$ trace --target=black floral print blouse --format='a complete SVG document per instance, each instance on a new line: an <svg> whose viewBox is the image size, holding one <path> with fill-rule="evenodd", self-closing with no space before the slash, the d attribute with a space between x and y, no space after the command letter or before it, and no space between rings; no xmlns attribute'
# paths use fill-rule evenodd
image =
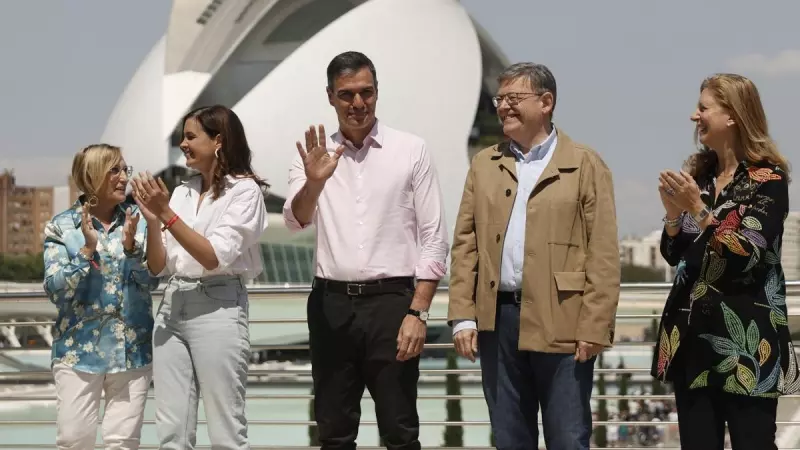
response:
<svg viewBox="0 0 800 450"><path fill-rule="evenodd" d="M653 376L663 381L674 381L680 377L691 388L711 387L735 394L764 397L776 397L800 390L798 366L787 323L785 280L780 260L783 229L789 206L787 175L779 168L766 163L752 164L741 162L732 180L715 201L715 179L698 180L703 201L712 208L712 222L702 234L696 221L685 213L680 232L672 238L663 230L660 251L669 264L677 267L676 275L663 312L651 370Z"/></svg>

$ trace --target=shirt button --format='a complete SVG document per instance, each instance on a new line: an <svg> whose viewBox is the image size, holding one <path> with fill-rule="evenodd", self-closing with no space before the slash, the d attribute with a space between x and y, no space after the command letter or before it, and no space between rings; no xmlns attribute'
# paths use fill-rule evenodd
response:
<svg viewBox="0 0 800 450"><path fill-rule="evenodd" d="M363 221L359 221L358 223L359 225L363 225Z"/></svg>
<svg viewBox="0 0 800 450"><path fill-rule="evenodd" d="M505 192L506 196L509 197L511 196L511 190L509 189L508 188Z"/></svg>
<svg viewBox="0 0 800 450"><path fill-rule="evenodd" d="M362 243L360 246L359 244L359 249L363 249L364 247L364 246Z"/></svg>

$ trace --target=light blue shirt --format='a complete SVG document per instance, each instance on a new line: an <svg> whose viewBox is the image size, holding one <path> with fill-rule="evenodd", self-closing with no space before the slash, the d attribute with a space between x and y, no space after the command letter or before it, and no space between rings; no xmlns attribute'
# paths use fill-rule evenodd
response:
<svg viewBox="0 0 800 450"><path fill-rule="evenodd" d="M557 134L554 126L549 136L540 144L533 147L526 155L521 152L517 143L511 142L510 149L516 158L516 163L518 186L507 229L502 252L499 291L516 291L521 290L524 255L524 243L526 224L527 203L532 191L553 155L557 144ZM475 320L462 320L453 321L453 335L464 329L478 329Z"/></svg>
<svg viewBox="0 0 800 450"><path fill-rule="evenodd" d="M129 253L123 249L122 238L126 208L130 207L134 216L139 211L136 205L123 204L117 207L111 226L107 232L96 218L92 224L98 234L98 243L93 264L78 252L85 242L81 227L81 199L71 208L55 216L45 227L44 258L45 273L44 288L51 301L56 305L58 312L52 347L52 362L61 362L79 371L97 374L122 372L143 367L152 363L152 338L153 326L151 290L157 287L159 279L150 276L145 262L146 222L142 219L138 221L133 252Z"/></svg>
<svg viewBox="0 0 800 450"><path fill-rule="evenodd" d="M516 158L516 165L518 185L516 195L509 220L502 251L499 291L520 291L522 287L522 271L523 267L526 224L527 204L533 189L553 155L557 142L557 134L554 127L549 136L540 144L533 147L526 155L521 152L518 144L512 141L509 147Z"/></svg>

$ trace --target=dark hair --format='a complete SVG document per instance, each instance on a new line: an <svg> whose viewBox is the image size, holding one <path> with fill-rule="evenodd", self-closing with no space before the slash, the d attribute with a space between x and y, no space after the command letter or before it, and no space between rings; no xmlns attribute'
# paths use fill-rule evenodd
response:
<svg viewBox="0 0 800 450"><path fill-rule="evenodd" d="M349 51L340 54L334 57L329 64L327 68L327 85L330 90L333 90L334 79L340 76L357 72L364 68L368 68L372 74L375 88L377 89L378 83L375 66L371 60L364 54L356 51Z"/></svg>
<svg viewBox="0 0 800 450"><path fill-rule="evenodd" d="M194 118L206 134L213 139L220 135L221 145L217 158L217 164L212 177L212 199L218 199L225 187L225 176L230 175L238 177L245 177L253 179L262 189L265 194L270 185L256 175L251 167L252 152L248 145L243 125L237 115L230 109L221 105L196 108L184 116L183 121L184 127L187 120Z"/></svg>

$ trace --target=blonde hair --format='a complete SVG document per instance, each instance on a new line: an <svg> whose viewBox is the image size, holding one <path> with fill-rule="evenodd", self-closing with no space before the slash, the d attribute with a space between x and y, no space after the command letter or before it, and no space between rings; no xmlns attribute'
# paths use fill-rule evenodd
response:
<svg viewBox="0 0 800 450"><path fill-rule="evenodd" d="M790 171L788 161L779 151L776 144L769 135L766 115L757 88L751 80L741 75L736 74L720 73L707 78L701 83L700 92L707 90L713 96L717 103L730 114L736 125L738 142L744 150L746 160L750 163L768 162L781 168L788 176ZM716 153L703 145L701 150L689 158L686 163L689 173L696 178L703 176L714 175L709 173L717 163ZM700 147L697 132L695 130L695 143Z"/></svg>
<svg viewBox="0 0 800 450"><path fill-rule="evenodd" d="M73 180L77 188L86 195L86 201L92 206L97 205L97 193L101 191L107 179L107 175L112 168L122 160L121 148L105 144L94 144L86 147L77 153L73 160L71 174Z"/></svg>

